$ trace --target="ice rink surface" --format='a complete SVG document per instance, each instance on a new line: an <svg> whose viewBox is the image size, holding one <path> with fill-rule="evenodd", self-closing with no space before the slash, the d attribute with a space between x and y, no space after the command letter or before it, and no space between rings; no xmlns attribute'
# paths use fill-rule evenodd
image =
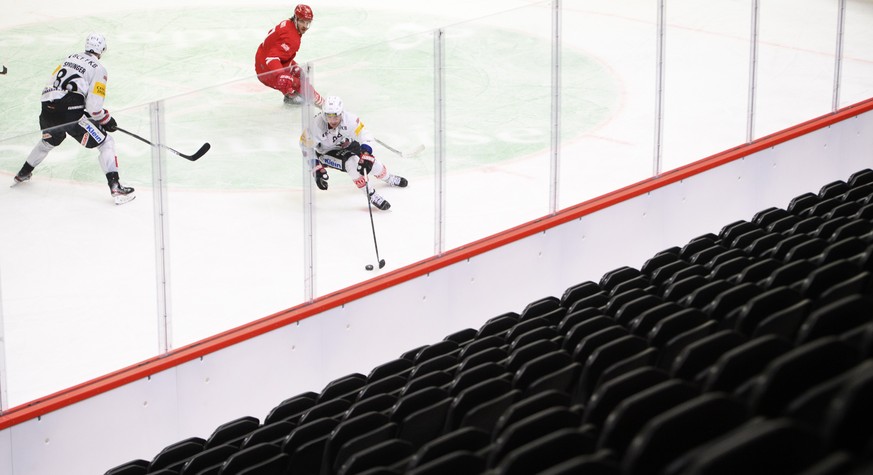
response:
<svg viewBox="0 0 873 475"><path fill-rule="evenodd" d="M69 140L51 153L30 182L15 188L0 187L0 297L6 407L12 407L159 354L164 345L177 348L304 302L303 170L297 143L304 111L283 105L279 93L263 87L253 75L253 54L269 29L292 13L293 5L285 2L194 1L108 2L99 14L75 12L56 0L0 8L0 61L10 72L0 78L0 181L9 183L38 139L39 90L59 60L79 49L90 30L105 33L109 47L103 61L109 72L107 106L123 127L149 138L151 102L160 101L165 144L189 154L208 141L213 149L197 163L165 154L166 179L162 197L150 146L115 133L122 182L138 188L135 202L113 207L94 150L86 150ZM343 1L310 2L316 16L296 59L312 63L314 83L322 94L338 94L377 137L402 151L425 145L422 156L404 159L379 146L375 153L393 172L410 178L409 189L378 189L393 204L389 212L375 212L374 222L385 273L432 256L438 249L433 73L435 32L440 27L444 37L446 124L445 232L440 250L448 250L550 213L551 68L551 10L548 2L513 0L419 2L378 0L363 3ZM657 10L651 1L562 1L559 209L649 177L654 172ZM701 10L698 2L673 0L667 9L661 170L669 170L747 141L750 1L716 1ZM833 94L836 2L806 0L802 9L790 1L762 2L756 138L831 111ZM332 172L329 191L315 193L315 293L321 296L375 276L363 267L376 262L365 196L343 175ZM840 107L873 96L873 2L848 1ZM597 278L580 268L580 278Z"/></svg>

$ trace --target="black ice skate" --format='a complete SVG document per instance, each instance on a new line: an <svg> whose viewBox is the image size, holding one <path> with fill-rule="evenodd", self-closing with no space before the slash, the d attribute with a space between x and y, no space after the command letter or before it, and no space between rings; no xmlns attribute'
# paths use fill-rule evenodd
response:
<svg viewBox="0 0 873 475"><path fill-rule="evenodd" d="M293 94L289 95L285 95L283 101L285 105L289 105L293 106L302 105L304 101L303 97L299 94Z"/></svg>
<svg viewBox="0 0 873 475"><path fill-rule="evenodd" d="M370 192L370 202L376 207L381 210L386 210L390 208L390 203L374 191Z"/></svg>
<svg viewBox="0 0 873 475"><path fill-rule="evenodd" d="M32 176L32 173L28 173L24 175L18 175L14 176L13 180L14 180L12 185L11 186L13 187L19 184L30 180Z"/></svg>
<svg viewBox="0 0 873 475"><path fill-rule="evenodd" d="M389 175L383 180L391 186L400 187L407 187L408 183L408 180L402 177L395 175Z"/></svg>
<svg viewBox="0 0 873 475"><path fill-rule="evenodd" d="M115 181L110 185L111 193L114 199L116 205L119 205L127 203L135 199L134 188L122 186L119 182Z"/></svg>

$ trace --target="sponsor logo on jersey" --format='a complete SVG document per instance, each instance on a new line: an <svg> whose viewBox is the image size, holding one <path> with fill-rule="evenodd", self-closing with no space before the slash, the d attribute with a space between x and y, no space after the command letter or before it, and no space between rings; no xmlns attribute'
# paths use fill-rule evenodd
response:
<svg viewBox="0 0 873 475"><path fill-rule="evenodd" d="M105 98L106 91L106 87L105 83L97 82L96 82L92 91L93 93Z"/></svg>
<svg viewBox="0 0 873 475"><path fill-rule="evenodd" d="M283 43L279 46L285 51L290 51L291 48L285 43Z"/></svg>
<svg viewBox="0 0 873 475"><path fill-rule="evenodd" d="M360 135L361 132L364 127L364 124L363 124L360 120L356 121L358 125L357 126L355 129L355 135Z"/></svg>
<svg viewBox="0 0 873 475"><path fill-rule="evenodd" d="M83 117L78 124L84 128L88 135L83 136L82 142L83 146L87 141L88 136L91 136L97 143L101 143L105 138L103 134L93 123Z"/></svg>
<svg viewBox="0 0 873 475"><path fill-rule="evenodd" d="M322 155L320 158L323 163L327 166L339 170L343 170L342 162L330 156Z"/></svg>

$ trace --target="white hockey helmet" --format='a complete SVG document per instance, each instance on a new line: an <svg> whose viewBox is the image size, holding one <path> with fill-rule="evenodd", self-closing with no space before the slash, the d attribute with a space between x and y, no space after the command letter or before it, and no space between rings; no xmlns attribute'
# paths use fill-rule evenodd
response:
<svg viewBox="0 0 873 475"><path fill-rule="evenodd" d="M337 115L341 115L343 111L343 103L340 97L336 96L329 96L326 97L322 106L322 110L326 115L330 116Z"/></svg>
<svg viewBox="0 0 873 475"><path fill-rule="evenodd" d="M85 47L85 52L93 52L99 55L103 54L107 47L105 37L101 34L96 32L91 34L86 38Z"/></svg>

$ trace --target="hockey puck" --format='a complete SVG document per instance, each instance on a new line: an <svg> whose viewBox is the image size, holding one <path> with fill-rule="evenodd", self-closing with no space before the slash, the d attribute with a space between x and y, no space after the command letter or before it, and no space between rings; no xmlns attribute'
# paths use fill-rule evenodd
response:
<svg viewBox="0 0 873 475"><path fill-rule="evenodd" d="M370 264L369 264L365 266L365 269L369 271L373 270L374 268L374 266Z"/></svg>

